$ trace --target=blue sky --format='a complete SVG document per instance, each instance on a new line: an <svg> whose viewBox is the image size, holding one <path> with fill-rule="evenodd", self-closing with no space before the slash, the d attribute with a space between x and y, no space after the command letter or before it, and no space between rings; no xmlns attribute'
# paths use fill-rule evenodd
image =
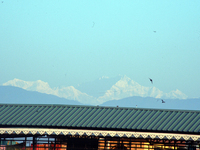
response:
<svg viewBox="0 0 200 150"><path fill-rule="evenodd" d="M0 85L15 78L30 81L41 80L49 83L51 87L76 85L77 84L94 80L102 76L114 77L120 74L126 75L143 86L150 86L148 79L150 77L154 79L154 86L165 92L178 89L190 97L200 97L200 58L200 0L187 1L179 0L175 1L171 0L153 0L149 1L145 0L129 0L125 1L119 0L66 0L49 1L43 0L18 0L12 1L6 0L2 0L0 4Z"/></svg>

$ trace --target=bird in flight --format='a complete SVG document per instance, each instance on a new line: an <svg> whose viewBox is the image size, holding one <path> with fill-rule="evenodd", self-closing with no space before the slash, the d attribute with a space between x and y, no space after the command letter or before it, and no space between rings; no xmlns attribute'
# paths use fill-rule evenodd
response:
<svg viewBox="0 0 200 150"><path fill-rule="evenodd" d="M162 103L166 103L165 102L163 99L158 99L157 102L160 100L161 100Z"/></svg>
<svg viewBox="0 0 200 150"><path fill-rule="evenodd" d="M164 103L166 102L162 99L161 98L162 103Z"/></svg>
<svg viewBox="0 0 200 150"><path fill-rule="evenodd" d="M153 81L150 77L149 79L152 84L153 84Z"/></svg>
<svg viewBox="0 0 200 150"><path fill-rule="evenodd" d="M95 24L95 23L94 21L92 27L93 28Z"/></svg>

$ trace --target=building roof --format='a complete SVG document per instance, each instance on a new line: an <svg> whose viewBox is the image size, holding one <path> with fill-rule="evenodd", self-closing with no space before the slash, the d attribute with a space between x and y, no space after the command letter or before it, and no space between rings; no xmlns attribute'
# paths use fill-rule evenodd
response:
<svg viewBox="0 0 200 150"><path fill-rule="evenodd" d="M131 108L111 107L89 106L67 105L48 105L14 104L0 104L0 127L14 127L49 128L88 129L103 130L117 130L134 131L157 132L162 132L196 134L200 134L200 111L180 110L171 110L151 109Z"/></svg>

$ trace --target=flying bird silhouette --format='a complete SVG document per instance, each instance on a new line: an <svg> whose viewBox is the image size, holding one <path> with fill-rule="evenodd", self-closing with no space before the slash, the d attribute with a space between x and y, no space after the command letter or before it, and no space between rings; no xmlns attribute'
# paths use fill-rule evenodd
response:
<svg viewBox="0 0 200 150"><path fill-rule="evenodd" d="M153 84L153 81L150 77L149 79L152 84Z"/></svg>
<svg viewBox="0 0 200 150"><path fill-rule="evenodd" d="M164 103L166 102L162 99L161 98L162 103Z"/></svg>
<svg viewBox="0 0 200 150"><path fill-rule="evenodd" d="M94 21L92 27L93 28L95 24L95 23Z"/></svg>
<svg viewBox="0 0 200 150"><path fill-rule="evenodd" d="M164 103L166 102L162 99L158 99L157 102L161 100L162 103Z"/></svg>

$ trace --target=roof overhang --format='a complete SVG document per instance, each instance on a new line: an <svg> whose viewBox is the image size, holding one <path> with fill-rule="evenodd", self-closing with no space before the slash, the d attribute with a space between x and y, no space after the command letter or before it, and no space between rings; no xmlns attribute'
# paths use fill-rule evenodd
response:
<svg viewBox="0 0 200 150"><path fill-rule="evenodd" d="M3 134L11 135L15 134L18 135L58 135L56 136L62 135L66 135L64 136L71 135L73 136L76 135L84 136L82 135L91 136L110 137L118 137L137 138L146 138L157 139L176 140L195 141L200 141L200 135L189 134L171 133L162 133L150 132L146 132L126 131L119 131L99 130L94 130L74 129L59 129L35 128L0 128L0 135L5 135Z"/></svg>

